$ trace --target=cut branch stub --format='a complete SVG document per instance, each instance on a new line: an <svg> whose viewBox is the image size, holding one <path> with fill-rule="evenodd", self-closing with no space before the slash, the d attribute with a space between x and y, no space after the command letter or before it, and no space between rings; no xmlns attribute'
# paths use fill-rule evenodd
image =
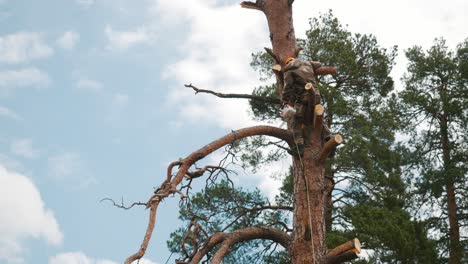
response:
<svg viewBox="0 0 468 264"><path fill-rule="evenodd" d="M315 106L314 113L314 128L319 128L322 124L324 111L324 107L320 104L318 104Z"/></svg>
<svg viewBox="0 0 468 264"><path fill-rule="evenodd" d="M258 10L263 12L263 0L257 0L256 2L246 1L241 2L241 4L240 4L242 8Z"/></svg>
<svg viewBox="0 0 468 264"><path fill-rule="evenodd" d="M341 135L337 134L332 136L331 137L324 145L319 154L317 161L320 163L324 163L327 158L335 149L335 148L343 142L343 139Z"/></svg>
<svg viewBox="0 0 468 264"><path fill-rule="evenodd" d="M337 73L337 69L336 67L328 66L321 66L315 70L315 74L318 75L327 75L331 74L332 75L336 75Z"/></svg>
<svg viewBox="0 0 468 264"><path fill-rule="evenodd" d="M360 241L356 238L343 244L329 251L326 255L324 261L325 264L337 264L345 262L350 261L359 257L358 254L359 254L361 250L361 246Z"/></svg>

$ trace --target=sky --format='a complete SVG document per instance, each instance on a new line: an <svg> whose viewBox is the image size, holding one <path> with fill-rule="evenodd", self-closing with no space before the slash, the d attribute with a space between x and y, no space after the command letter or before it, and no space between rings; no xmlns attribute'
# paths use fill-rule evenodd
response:
<svg viewBox="0 0 468 264"><path fill-rule="evenodd" d="M122 210L100 200L107 197L127 203L147 200L163 179L168 164L234 129L254 125L246 101L217 99L209 96L196 95L182 85L191 83L199 87L225 92L250 93L254 87L260 85L257 74L250 67L251 54L270 46L265 16L259 12L240 8L239 1L224 0L0 0L0 263L97 264L120 263L139 248L147 222L148 212L143 208ZM297 37L302 37L308 27L308 19L332 9L336 17L354 33L373 33L383 47L399 46L399 54L393 76L397 82L405 70L404 50L414 45L429 47L435 37L444 37L451 48L467 37L468 2L464 0L418 0L408 1L334 0L322 1L296 0L294 4L294 23ZM180 223L177 219L178 197L173 197L160 206L154 235L143 264L165 263L169 255L165 242ZM234 180L248 187L258 187L265 195L273 197L281 183L269 176L287 169L288 164L280 163L254 174L241 172ZM206 163L215 163L221 153L206 158Z"/></svg>

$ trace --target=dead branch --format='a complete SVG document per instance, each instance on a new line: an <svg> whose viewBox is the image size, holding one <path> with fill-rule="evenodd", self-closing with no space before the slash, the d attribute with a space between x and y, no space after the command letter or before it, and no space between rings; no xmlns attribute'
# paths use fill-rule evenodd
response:
<svg viewBox="0 0 468 264"><path fill-rule="evenodd" d="M150 207L150 215L148 224L143 241L138 252L132 255L126 259L125 264L131 264L133 261L141 259L145 253L152 235L152 233L154 229L157 209L160 201L159 200L155 200L151 202Z"/></svg>
<svg viewBox="0 0 468 264"><path fill-rule="evenodd" d="M324 259L324 263L327 264L337 264L341 263L355 259L359 257L358 254L360 253L361 249L361 245L358 239L356 238L343 244L329 251L326 255Z"/></svg>
<svg viewBox="0 0 468 264"><path fill-rule="evenodd" d="M225 172L228 170L220 166L211 166L209 165L202 168L197 170L198 171L188 172L186 174L188 179L194 179L203 176L203 174L207 171L211 173L213 173L218 170L220 170Z"/></svg>
<svg viewBox="0 0 468 264"><path fill-rule="evenodd" d="M154 228L156 216L156 211L159 204L163 199L174 193L179 193L184 197L182 193L177 190L177 186L181 183L194 163L210 154L220 148L241 139L252 136L264 135L278 138L287 142L292 147L294 143L291 132L286 130L271 126L255 126L234 131L208 144L192 153L185 158L170 164L168 168L168 177L155 192L146 205L151 208L149 223L142 243L139 251L126 260L125 264L129 264L133 261L141 258L145 253L147 248ZM179 165L179 171L172 177L172 171L173 167Z"/></svg>
<svg viewBox="0 0 468 264"><path fill-rule="evenodd" d="M201 93L205 93L214 95L220 98L246 99L253 100L267 103L276 104L280 104L280 99L271 97L258 96L247 94L229 94L219 93L211 90L201 89L196 87L191 84L185 84L185 87L193 89L195 92L195 94Z"/></svg>
<svg viewBox="0 0 468 264"><path fill-rule="evenodd" d="M291 243L292 237L286 233L275 228L269 227L249 227L237 230L230 233L219 232L208 238L204 245L196 255L192 259L189 264L198 264L206 254L210 252L214 247L221 243L222 245L213 258L212 263L220 263L224 257L228 252L231 246L238 243L256 239L266 239L271 240L281 245L287 249Z"/></svg>
<svg viewBox="0 0 468 264"><path fill-rule="evenodd" d="M123 201L122 199L121 204L117 204L113 199L109 198L104 198L100 200L100 202L107 201L109 201L113 203L113 205L119 208L127 210L132 208L133 207L137 205L146 206L147 206L147 203L141 202L135 202L133 203L129 206L125 206Z"/></svg>

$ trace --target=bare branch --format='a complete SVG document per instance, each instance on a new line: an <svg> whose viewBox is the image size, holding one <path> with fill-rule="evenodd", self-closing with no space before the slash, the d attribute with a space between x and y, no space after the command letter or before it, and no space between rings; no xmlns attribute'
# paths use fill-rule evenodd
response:
<svg viewBox="0 0 468 264"><path fill-rule="evenodd" d="M132 255L126 259L125 264L131 264L133 261L141 259L145 253L152 235L152 233L154 229L156 217L157 208L159 204L159 200L154 200L154 202L151 202L150 207L150 215L148 224L143 241L138 252Z"/></svg>
<svg viewBox="0 0 468 264"><path fill-rule="evenodd" d="M271 97L258 96L247 94L229 94L219 93L211 90L201 89L196 87L191 84L185 84L185 87L193 89L195 92L195 94L200 93L206 93L214 95L220 98L225 98L242 99L246 99L264 102L267 103L276 104L280 104L280 99Z"/></svg>
<svg viewBox="0 0 468 264"><path fill-rule="evenodd" d="M107 201L109 201L113 203L113 205L119 208L127 210L132 208L133 207L137 205L146 206L147 206L147 203L141 202L135 202L133 203L129 206L125 206L123 201L122 199L121 204L117 204L113 199L109 198L104 198L100 200L100 202Z"/></svg>
<svg viewBox="0 0 468 264"><path fill-rule="evenodd" d="M191 166L196 162L222 147L244 138L252 136L264 135L278 138L287 142L291 147L294 143L291 132L286 130L271 126L254 126L234 131L208 144L187 156L188 157L172 163L168 167L168 173L167 178L155 192L148 202L147 207L151 207L150 218L144 239L138 252L131 256L126 260L125 264L129 264L133 261L141 258L145 253L154 228L156 216L156 211L159 204L163 199L174 193L179 193L184 198L183 193L177 190L177 186L182 182ZM179 166L179 169L176 175L172 176L172 170L174 166Z"/></svg>

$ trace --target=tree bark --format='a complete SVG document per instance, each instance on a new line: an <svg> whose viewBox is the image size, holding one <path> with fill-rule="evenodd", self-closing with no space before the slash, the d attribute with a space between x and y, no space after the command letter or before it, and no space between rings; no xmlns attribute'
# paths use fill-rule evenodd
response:
<svg viewBox="0 0 468 264"><path fill-rule="evenodd" d="M448 118L445 113L441 118L441 140L443 153L444 169L447 174L445 176L447 180L446 182L447 200L449 227L449 238L450 242L449 247L449 264L460 264L462 259L463 251L460 241L460 235L458 219L457 214L457 204L455 194L454 180L452 176L449 171L451 165L450 148L448 134Z"/></svg>

